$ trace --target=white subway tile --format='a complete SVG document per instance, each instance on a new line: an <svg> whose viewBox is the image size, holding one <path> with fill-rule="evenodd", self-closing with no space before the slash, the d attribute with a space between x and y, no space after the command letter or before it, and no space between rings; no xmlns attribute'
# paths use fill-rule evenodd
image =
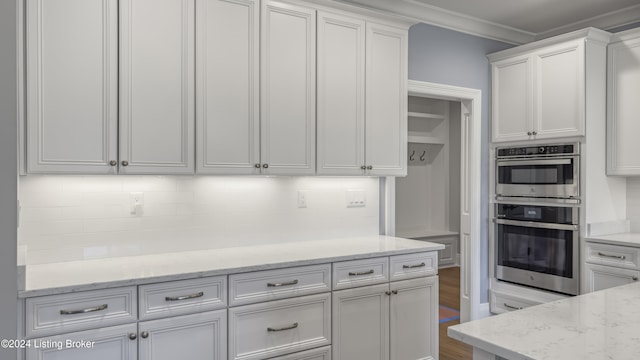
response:
<svg viewBox="0 0 640 360"><path fill-rule="evenodd" d="M23 206L20 210L20 218L21 226L30 226L26 223L39 222L44 222L63 219L63 208L57 207L25 207Z"/></svg>
<svg viewBox="0 0 640 360"><path fill-rule="evenodd" d="M56 235L75 233L81 233L83 230L83 225L82 221L72 220L61 220L59 221L45 221L31 224L33 226L23 226L20 230L20 235L24 236Z"/></svg>
<svg viewBox="0 0 640 360"><path fill-rule="evenodd" d="M127 231L134 231L142 229L140 216L135 218L125 219L90 219L84 220L84 232L104 232Z"/></svg>
<svg viewBox="0 0 640 360"><path fill-rule="evenodd" d="M122 181L122 191L129 192L163 191L168 192L175 192L177 188L177 184L176 177L166 176L125 176Z"/></svg>

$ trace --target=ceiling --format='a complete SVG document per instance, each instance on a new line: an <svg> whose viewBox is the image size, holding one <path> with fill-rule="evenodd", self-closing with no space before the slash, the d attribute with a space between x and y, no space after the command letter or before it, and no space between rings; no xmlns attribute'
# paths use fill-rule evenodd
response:
<svg viewBox="0 0 640 360"><path fill-rule="evenodd" d="M339 0L391 12L424 22L513 43L519 44L591 26L606 29L640 21L640 0Z"/></svg>

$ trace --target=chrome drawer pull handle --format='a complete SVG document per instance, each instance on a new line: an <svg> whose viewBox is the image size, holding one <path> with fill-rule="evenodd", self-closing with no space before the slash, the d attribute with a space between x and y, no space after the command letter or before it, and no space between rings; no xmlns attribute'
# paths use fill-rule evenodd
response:
<svg viewBox="0 0 640 360"><path fill-rule="evenodd" d="M373 274L374 272L374 270L372 268L371 270L363 272L349 272L348 275L351 276L357 276Z"/></svg>
<svg viewBox="0 0 640 360"><path fill-rule="evenodd" d="M507 308L515 310L520 310L523 308L521 307L516 307L506 304L508 303L503 303L503 305Z"/></svg>
<svg viewBox="0 0 640 360"><path fill-rule="evenodd" d="M194 294L181 296L173 297L165 297L165 300L168 301L177 301L190 299L202 297L204 294L203 292L199 292Z"/></svg>
<svg viewBox="0 0 640 360"><path fill-rule="evenodd" d="M421 267L425 267L426 265L423 261L422 263L415 265L403 265L403 269L417 268Z"/></svg>
<svg viewBox="0 0 640 360"><path fill-rule="evenodd" d="M108 308L108 304L104 304L99 306L80 310L60 310L60 314L63 315L69 315L86 313L99 311L104 310Z"/></svg>
<svg viewBox="0 0 640 360"><path fill-rule="evenodd" d="M295 323L289 326L280 328L273 328L269 327L268 326L267 331L272 332L276 332L288 330L294 329L298 327L298 322Z"/></svg>
<svg viewBox="0 0 640 360"><path fill-rule="evenodd" d="M270 287L277 287L293 285L298 284L298 280L292 280L294 281L279 283L267 283L267 286Z"/></svg>
<svg viewBox="0 0 640 360"><path fill-rule="evenodd" d="M611 255L600 252L596 253L600 256L605 257L614 258L618 259L623 260L626 258L624 255Z"/></svg>

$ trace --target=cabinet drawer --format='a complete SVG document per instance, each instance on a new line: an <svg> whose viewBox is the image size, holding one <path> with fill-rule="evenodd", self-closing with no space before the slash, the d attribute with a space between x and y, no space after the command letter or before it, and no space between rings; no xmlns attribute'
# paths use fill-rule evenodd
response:
<svg viewBox="0 0 640 360"><path fill-rule="evenodd" d="M639 269L638 260L640 249L631 247L613 245L587 242L586 245L586 261L590 263L633 269Z"/></svg>
<svg viewBox="0 0 640 360"><path fill-rule="evenodd" d="M137 318L136 297L136 287L118 288L30 298L26 299L26 337L34 337L63 333L135 322Z"/></svg>
<svg viewBox="0 0 640 360"><path fill-rule="evenodd" d="M276 357L269 360L331 360L331 346L326 346L319 348L300 352L283 356Z"/></svg>
<svg viewBox="0 0 640 360"><path fill-rule="evenodd" d="M371 259L337 262L333 264L333 289L335 290L369 285L385 283L389 281L389 261L387 257L380 257Z"/></svg>
<svg viewBox="0 0 640 360"><path fill-rule="evenodd" d="M432 275L437 274L438 258L438 253L435 251L431 252L392 256L390 258L390 277L391 281L401 280Z"/></svg>
<svg viewBox="0 0 640 360"><path fill-rule="evenodd" d="M229 309L229 360L251 360L264 359L322 346L329 345L331 341L331 298L330 293L326 293L243 306Z"/></svg>
<svg viewBox="0 0 640 360"><path fill-rule="evenodd" d="M230 305L233 306L265 301L281 299L289 297L307 295L330 291L331 289L331 272L330 264L323 264L323 265L299 267L231 275L229 281Z"/></svg>
<svg viewBox="0 0 640 360"><path fill-rule="evenodd" d="M539 302L530 301L525 299L493 291L490 291L491 297L491 312L497 314L508 312L521 309L540 304Z"/></svg>
<svg viewBox="0 0 640 360"><path fill-rule="evenodd" d="M176 281L139 286L139 307L140 319L143 320L201 312L219 309L226 307L227 301L226 291L227 285L226 280L226 276L211 277Z"/></svg>

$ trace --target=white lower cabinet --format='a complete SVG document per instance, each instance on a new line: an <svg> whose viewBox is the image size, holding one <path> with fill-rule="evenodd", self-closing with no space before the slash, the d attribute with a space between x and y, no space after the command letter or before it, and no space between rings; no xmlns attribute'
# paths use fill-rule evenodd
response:
<svg viewBox="0 0 640 360"><path fill-rule="evenodd" d="M173 360L183 358L193 360L226 360L227 334L227 310L222 310L209 312L149 321L139 323L139 360Z"/></svg>
<svg viewBox="0 0 640 360"><path fill-rule="evenodd" d="M596 265L587 263L586 266L587 286L589 292L601 290L621 285L623 285L635 282L640 278L640 271L636 270L625 269L608 266Z"/></svg>
<svg viewBox="0 0 640 360"><path fill-rule="evenodd" d="M438 355L437 332L438 276L420 278L333 292L333 352L333 360L352 360L357 359L378 360L401 360L436 359Z"/></svg>
<svg viewBox="0 0 640 360"><path fill-rule="evenodd" d="M583 292L589 292L601 290L621 285L637 282L640 278L640 249L634 247L587 241L585 253L586 262L584 271L585 279L583 283Z"/></svg>
<svg viewBox="0 0 640 360"><path fill-rule="evenodd" d="M103 328L49 337L27 340L29 345L26 349L26 360L32 360L133 360L137 359L138 350L137 333L137 327L134 323L130 324Z"/></svg>

